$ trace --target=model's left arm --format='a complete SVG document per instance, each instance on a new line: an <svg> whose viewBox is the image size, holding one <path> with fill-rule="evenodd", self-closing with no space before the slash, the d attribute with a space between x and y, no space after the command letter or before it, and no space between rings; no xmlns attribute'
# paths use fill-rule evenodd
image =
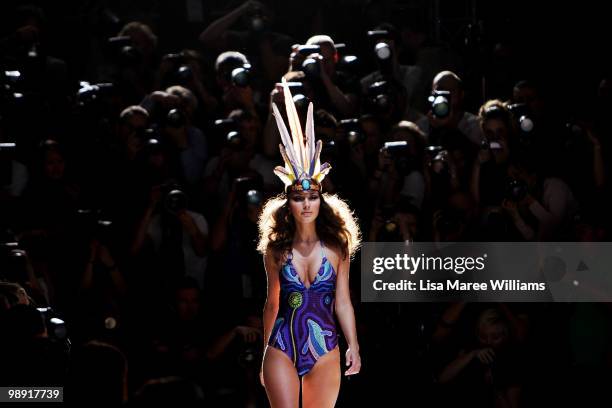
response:
<svg viewBox="0 0 612 408"><path fill-rule="evenodd" d="M361 366L361 360L359 352L359 345L357 339L356 327L354 311L350 297L349 282L349 277L350 259L348 255L345 259L340 259L337 276L337 280L335 300L336 305L335 308L337 317L348 344L348 348L346 352L346 365L350 367L345 371L345 375L350 375L359 373Z"/></svg>

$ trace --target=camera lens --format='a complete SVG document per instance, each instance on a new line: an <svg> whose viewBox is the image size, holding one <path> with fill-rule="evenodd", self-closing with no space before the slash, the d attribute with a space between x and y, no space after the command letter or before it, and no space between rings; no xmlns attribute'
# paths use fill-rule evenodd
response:
<svg viewBox="0 0 612 408"><path fill-rule="evenodd" d="M241 144L241 140L240 133L237 131L229 131L227 135L226 140L228 145L232 148L237 149L239 148Z"/></svg>
<svg viewBox="0 0 612 408"><path fill-rule="evenodd" d="M247 203L253 205L257 205L261 204L262 200L262 193L256 190L249 190L247 193Z"/></svg>
<svg viewBox="0 0 612 408"><path fill-rule="evenodd" d="M390 58L391 56L391 49L387 43L381 42L375 45L375 53L377 57L381 60L386 60Z"/></svg>
<svg viewBox="0 0 612 408"><path fill-rule="evenodd" d="M519 118L520 129L524 132L530 132L532 131L534 127L534 123L533 122L528 116L524 115Z"/></svg>
<svg viewBox="0 0 612 408"><path fill-rule="evenodd" d="M173 213L176 213L186 208L187 206L187 197L183 191L177 189L173 189L175 190L170 191L166 197L165 204L167 210Z"/></svg>
<svg viewBox="0 0 612 408"><path fill-rule="evenodd" d="M444 96L439 95L434 98L432 102L432 114L438 118L444 118L448 116L450 112L450 105L448 99Z"/></svg>
<svg viewBox="0 0 612 408"><path fill-rule="evenodd" d="M249 73L247 69L243 67L239 67L241 68L236 68L232 71L231 75L232 83L237 86L241 87L245 87L250 84L249 83Z"/></svg>
<svg viewBox="0 0 612 408"><path fill-rule="evenodd" d="M173 109L168 112L167 117L167 121L166 122L168 126L175 128L179 128L185 125L185 118L181 111L177 109Z"/></svg>
<svg viewBox="0 0 612 408"><path fill-rule="evenodd" d="M308 99L305 95L301 94L297 94L293 96L293 100L296 107L298 111L307 109L308 103Z"/></svg>
<svg viewBox="0 0 612 408"><path fill-rule="evenodd" d="M309 58L305 59L302 65L302 69L306 75L315 77L319 75L319 66L317 60L313 58Z"/></svg>
<svg viewBox="0 0 612 408"><path fill-rule="evenodd" d="M187 80L191 78L192 74L191 68L189 66L183 65L178 68L177 73L177 77L183 80Z"/></svg>

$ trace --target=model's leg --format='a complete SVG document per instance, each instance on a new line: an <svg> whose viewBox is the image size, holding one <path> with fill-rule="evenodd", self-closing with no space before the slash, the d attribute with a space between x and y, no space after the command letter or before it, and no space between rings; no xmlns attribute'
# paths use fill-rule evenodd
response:
<svg viewBox="0 0 612 408"><path fill-rule="evenodd" d="M266 392L272 408L297 408L299 405L299 396L300 382L295 368L288 356L280 350L270 346L266 350L263 363L263 373Z"/></svg>
<svg viewBox="0 0 612 408"><path fill-rule="evenodd" d="M341 378L340 359L339 347L336 347L331 351L320 357L311 370L303 377L302 387L302 396L303 408L331 408L335 405L339 392Z"/></svg>

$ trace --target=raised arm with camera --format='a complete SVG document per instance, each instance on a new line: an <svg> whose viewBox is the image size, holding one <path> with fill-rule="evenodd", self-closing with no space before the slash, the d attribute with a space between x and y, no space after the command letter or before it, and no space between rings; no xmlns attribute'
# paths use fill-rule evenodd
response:
<svg viewBox="0 0 612 408"><path fill-rule="evenodd" d="M312 54L306 59L302 65L302 70L309 76L318 78L323 87L332 106L341 116L348 117L355 113L357 106L357 100L355 95L343 92L335 82L336 78L336 65L339 59L339 55L334 42L328 35L315 35L308 40L306 46L319 46L319 52Z"/></svg>
<svg viewBox="0 0 612 408"><path fill-rule="evenodd" d="M262 7L261 3L253 0L249 0L227 14L212 22L199 36L200 42L207 48L214 50L223 50L228 48L227 35L228 30L244 16L256 9Z"/></svg>
<svg viewBox="0 0 612 408"><path fill-rule="evenodd" d="M564 228L577 210L577 203L568 185L560 179L555 177L547 177L539 182L535 170L524 164L516 163L509 166L509 176L513 178L509 188L509 195L502 203L502 207L508 211L515 225L526 240L544 241L557 238L565 232ZM537 219L537 227L530 226L523 217L521 209L530 213Z"/></svg>

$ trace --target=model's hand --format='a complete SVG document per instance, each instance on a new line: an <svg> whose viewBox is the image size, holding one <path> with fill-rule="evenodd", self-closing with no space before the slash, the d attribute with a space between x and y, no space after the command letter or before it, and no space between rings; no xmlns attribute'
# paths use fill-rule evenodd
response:
<svg viewBox="0 0 612 408"><path fill-rule="evenodd" d="M346 357L346 365L350 367L345 371L345 375L353 375L359 373L361 366L361 360L359 352L357 348L348 348L345 355Z"/></svg>

